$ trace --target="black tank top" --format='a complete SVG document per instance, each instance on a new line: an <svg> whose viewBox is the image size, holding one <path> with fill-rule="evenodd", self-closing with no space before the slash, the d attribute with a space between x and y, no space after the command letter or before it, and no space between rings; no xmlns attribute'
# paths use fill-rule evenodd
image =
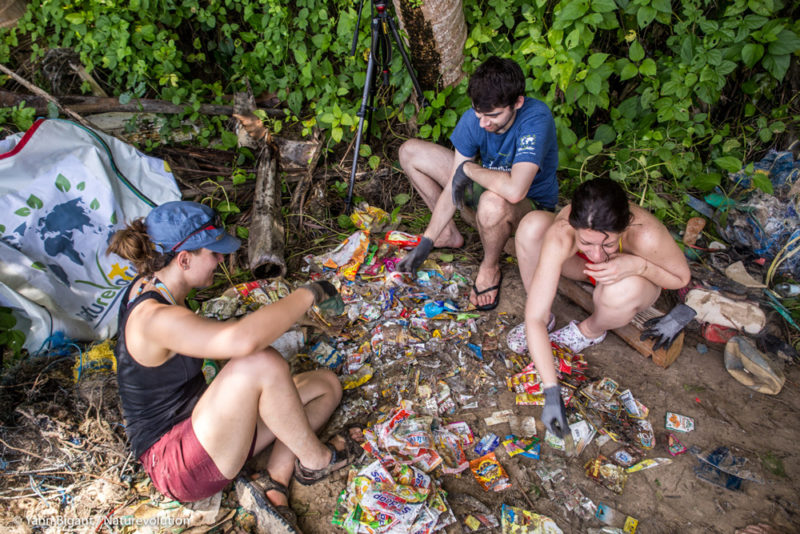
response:
<svg viewBox="0 0 800 534"><path fill-rule="evenodd" d="M194 406L206 387L202 371L202 359L177 354L164 363L156 367L146 367L141 365L130 356L126 343L125 330L128 316L133 309L144 301L152 299L164 304L172 304L157 291L149 291L137 296L132 304L128 303L131 289L135 284L135 279L125 292L120 306L119 321L119 337L115 350L119 391L126 425L126 431L134 455L137 459L176 424L191 416Z"/></svg>

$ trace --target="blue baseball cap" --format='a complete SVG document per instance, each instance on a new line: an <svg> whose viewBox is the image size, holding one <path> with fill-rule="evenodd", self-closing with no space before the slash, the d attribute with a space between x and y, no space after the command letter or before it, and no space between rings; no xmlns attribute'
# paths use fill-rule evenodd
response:
<svg viewBox="0 0 800 534"><path fill-rule="evenodd" d="M149 213L145 220L148 235L158 251L164 253L195 250L205 248L217 253L228 254L237 250L241 246L241 241L226 232L219 217L212 208L196 202L186 201L171 201L158 206Z"/></svg>

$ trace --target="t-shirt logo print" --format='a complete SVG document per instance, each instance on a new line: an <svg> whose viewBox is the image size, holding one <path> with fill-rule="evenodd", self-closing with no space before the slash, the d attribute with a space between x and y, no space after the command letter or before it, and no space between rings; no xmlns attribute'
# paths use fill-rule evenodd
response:
<svg viewBox="0 0 800 534"><path fill-rule="evenodd" d="M531 134L529 135L525 135L519 138L518 145L518 153L531 152L535 152L536 146L536 134Z"/></svg>

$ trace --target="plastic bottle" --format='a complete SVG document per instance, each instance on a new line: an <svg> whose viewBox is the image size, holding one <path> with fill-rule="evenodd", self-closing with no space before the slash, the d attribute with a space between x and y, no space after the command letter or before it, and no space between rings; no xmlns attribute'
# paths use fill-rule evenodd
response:
<svg viewBox="0 0 800 534"><path fill-rule="evenodd" d="M774 290L783 298L795 297L800 295L800 284L781 283L774 285Z"/></svg>
<svg viewBox="0 0 800 534"><path fill-rule="evenodd" d="M216 360L205 359L202 366L202 370L206 383L210 384L211 382L216 376L219 373L220 367Z"/></svg>

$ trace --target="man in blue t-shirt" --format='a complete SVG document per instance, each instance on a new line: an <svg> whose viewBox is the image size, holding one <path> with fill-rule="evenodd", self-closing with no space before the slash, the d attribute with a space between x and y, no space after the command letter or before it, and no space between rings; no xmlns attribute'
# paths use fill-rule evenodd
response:
<svg viewBox="0 0 800 534"><path fill-rule="evenodd" d="M456 209L462 207L466 196L467 205L476 209L476 223L484 249L484 256L469 299L480 311L489 311L497 306L502 278L499 262L503 247L523 217L533 209L554 210L558 195L556 173L558 158L555 124L551 112L544 102L524 96L525 80L520 66L512 60L492 56L479 66L469 80L468 93L474 106L462 116L450 138L455 150L417 139L408 140L400 147L399 161L410 181L431 210L432 216L419 245L398 264L398 270L415 273L433 247L460 248L465 241L452 220ZM480 164L474 161L479 156Z"/></svg>

